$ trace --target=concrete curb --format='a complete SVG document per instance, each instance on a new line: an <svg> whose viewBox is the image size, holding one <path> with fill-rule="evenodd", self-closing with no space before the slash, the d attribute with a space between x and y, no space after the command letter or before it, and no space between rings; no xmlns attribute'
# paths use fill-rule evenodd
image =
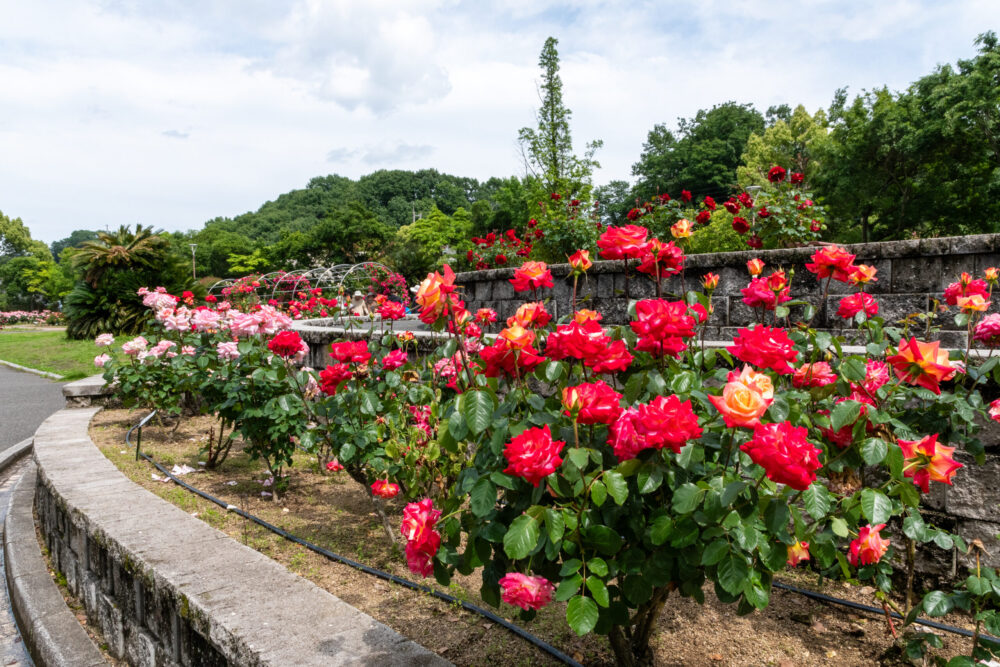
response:
<svg viewBox="0 0 1000 667"><path fill-rule="evenodd" d="M31 373L40 376L55 380L62 380L63 376L53 373L27 367L0 359L0 365L2 365L19 371Z"/></svg>
<svg viewBox="0 0 1000 667"><path fill-rule="evenodd" d="M0 471L4 470L22 456L30 452L33 445L33 438L28 438L0 452Z"/></svg>
<svg viewBox="0 0 1000 667"><path fill-rule="evenodd" d="M30 462L13 491L4 527L3 545L6 577L12 607L27 648L35 663L47 667L79 667L106 666L107 662L73 615L48 572L37 541L32 511L37 476L35 464ZM15 446L21 455L32 446L30 439ZM16 459L8 451L1 466Z"/></svg>

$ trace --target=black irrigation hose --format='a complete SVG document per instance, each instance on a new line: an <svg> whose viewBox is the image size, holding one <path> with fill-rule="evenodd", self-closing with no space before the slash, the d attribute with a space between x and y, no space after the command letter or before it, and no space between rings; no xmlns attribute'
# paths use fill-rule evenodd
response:
<svg viewBox="0 0 1000 667"><path fill-rule="evenodd" d="M298 544L330 560L344 564L366 573L411 589L425 593L451 604L457 604L467 610L478 614L503 627L564 663L573 667L584 667L579 662L520 627L487 610L426 586L354 561L297 537L270 523L221 500L184 482L143 452L137 452L140 456L148 461L175 483L197 495L221 507L255 523L294 543ZM131 447L131 434L141 424L137 423L128 430L125 437L126 444Z"/></svg>
<svg viewBox="0 0 1000 667"><path fill-rule="evenodd" d="M885 615L885 610L876 607L834 597L809 590L799 588L778 582L772 582L773 587L795 593L824 602L838 604L853 609L875 613L881 615ZM975 635L972 631L924 619L916 618L913 623L971 638ZM1000 639L985 633L980 633L979 638L1000 643ZM903 616L893 611L888 612L894 619L903 620Z"/></svg>
<svg viewBox="0 0 1000 667"><path fill-rule="evenodd" d="M580 663L521 628L487 610L439 592L425 586L359 563L301 539L257 517L232 506L180 480L145 453L139 452L140 456L148 461L177 484L209 501L252 521L291 541L307 548L331 560L337 561L378 577L418 591L424 592L450 603L457 603L467 610L477 613L502 626L568 665L582 667ZM773 587L820 601L884 616L886 610L773 581ZM974 633L968 630L933 621L917 618L913 623L967 637L973 637ZM139 426L138 422L130 428L125 437L126 444L131 447L130 435ZM981 632L978 637L996 642L1000 639ZM890 610L889 615L898 620L903 620L903 616Z"/></svg>

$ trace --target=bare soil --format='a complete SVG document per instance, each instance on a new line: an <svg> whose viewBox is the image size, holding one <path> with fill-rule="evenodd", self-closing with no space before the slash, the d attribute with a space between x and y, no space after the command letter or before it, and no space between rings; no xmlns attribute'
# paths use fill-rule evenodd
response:
<svg viewBox="0 0 1000 667"><path fill-rule="evenodd" d="M173 484L154 480L157 470L145 461L138 462L123 441L127 430L143 413L125 410L105 410L93 419L90 436L107 457L135 482L222 531L269 556L343 600L458 665L534 665L559 664L554 658L478 615L323 558ZM814 665L905 665L883 618L816 601L774 588L769 608L739 617L734 606L720 603L707 585L705 605L678 596L668 599L652 642L657 666L719 665L771 665L787 667ZM174 433L172 424L147 426L142 433L142 449L167 468L183 463L200 471L183 477L186 482L311 542L368 565L412 580L402 555L390 543L364 490L344 473L320 474L314 458L300 454L289 472L289 488L276 502L262 482L267 476L263 464L252 461L236 446L219 470L205 471L199 464L199 451L215 422L210 416L184 419ZM615 664L605 637L577 637L564 622L565 604L553 603L528 624L517 620L517 609L506 605L496 611L586 665ZM782 576L784 583L875 606L871 588L818 580L817 576L801 569ZM423 583L488 609L480 597L478 575L456 577L446 590L428 578ZM941 654L948 657L969 651L969 639L941 633L945 647ZM941 621L971 630L969 616L954 614ZM389 505L394 525L399 525L403 503Z"/></svg>

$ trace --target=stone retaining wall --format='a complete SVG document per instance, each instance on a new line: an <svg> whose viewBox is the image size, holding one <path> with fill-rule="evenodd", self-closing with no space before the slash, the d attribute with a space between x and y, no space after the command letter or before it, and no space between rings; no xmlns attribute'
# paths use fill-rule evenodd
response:
<svg viewBox="0 0 1000 667"><path fill-rule="evenodd" d="M883 242L845 246L857 258L855 262L872 265L878 269L877 280L868 289L878 300L881 314L889 323L912 313L925 312L934 298L940 299L944 289L964 271L981 276L985 267L1000 266L1000 234ZM682 289L700 289L701 276L712 271L721 277L714 298L714 310L706 336L708 340L730 340L737 328L753 322L751 309L744 304L740 290L748 285L747 261L756 257L763 259L769 270L781 267L794 274L791 296L811 301L818 310L813 326L837 332L844 328L844 321L835 315L839 301L852 288L836 281L831 283L830 296L822 303L823 285L804 268L816 248L702 254L688 256L683 280L677 276L663 281L663 293L681 294ZM651 298L656 295L653 280L634 271L635 262L631 263L627 299L623 262L619 261L598 261L577 287L580 306L603 312L605 324L626 324L629 299ZM530 293L515 294L509 280L513 274L513 268L459 273L455 281L464 288L463 298L472 312L481 307L494 308L504 321L523 302L530 299ZM557 318L571 309L572 281L567 263L550 266L555 280L555 287L542 293L553 300L549 308ZM965 335L953 322L952 313L937 319L944 330L938 336L947 346L964 347Z"/></svg>
<svg viewBox="0 0 1000 667"><path fill-rule="evenodd" d="M102 629L112 655L139 666L284 665L447 665L445 661L254 550L239 543L130 481L94 446L86 432L96 409L76 409L57 412L38 429L33 443L38 475L35 503L40 526L55 567L65 576L68 589L85 603L88 621Z"/></svg>

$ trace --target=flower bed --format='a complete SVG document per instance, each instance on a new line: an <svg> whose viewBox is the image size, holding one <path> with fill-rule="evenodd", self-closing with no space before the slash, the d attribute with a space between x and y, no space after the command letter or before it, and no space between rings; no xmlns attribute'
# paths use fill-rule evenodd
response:
<svg viewBox="0 0 1000 667"><path fill-rule="evenodd" d="M607 229L598 242L604 257L638 261L636 280L652 280L655 296L630 305L628 326L602 327L602 313L581 309L554 321L543 298L554 282L545 264L529 261L513 272L512 287L531 294L491 343L481 329L498 318L490 310L467 311L450 269L427 276L416 296L422 321L449 336L435 353L415 360L412 334L389 332L376 341L344 341L331 344L332 363L319 372L295 366L309 351L285 314L265 304L247 312L182 304L163 291L144 294L163 333L127 342L107 372L124 400L176 413L191 407L219 417L218 434L205 448L207 467L223 465L239 432L245 454L268 468L275 500L287 494L285 471L300 450L314 457L320 470L343 470L366 489L390 539L402 536L409 570L445 584L479 572L483 601L521 608L525 622L556 601L565 603L565 621L577 635L606 634L618 663L647 660L657 620L669 596L704 600L706 585L741 614L768 607L775 573L807 565L827 577L869 583L876 601L908 615L970 611L983 632L1000 634L1000 578L981 561L994 545L971 544L921 515L921 501L933 485L953 483L956 448L982 459L976 421L988 413L979 387L998 374L997 359L971 357L972 339L990 347L998 342L1000 315L983 316L999 276L992 268L983 279L964 274L942 295L968 333L969 346L953 355L878 317L876 300L865 290L877 273L837 246L819 249L806 267L827 300L834 282L853 286L839 307L865 345L865 356L844 353L842 339L811 327L815 310L794 298L795 287L786 271L752 266L747 292L759 317L757 325L739 329L726 349L705 349L702 339L719 279L705 275L701 290L668 296L661 281L684 270L685 254L673 243L660 243L639 226ZM973 573L953 590L911 591L917 544L959 551ZM932 649L939 639L907 628L901 642L913 656ZM385 510L384 499L406 498L401 527ZM999 646L978 636L968 649L983 658ZM572 267L578 276L588 270L589 259ZM902 580L902 604L892 595Z"/></svg>
<svg viewBox="0 0 1000 667"><path fill-rule="evenodd" d="M43 310L41 311L0 311L0 327L11 325L55 326L64 324L63 315L58 311Z"/></svg>

